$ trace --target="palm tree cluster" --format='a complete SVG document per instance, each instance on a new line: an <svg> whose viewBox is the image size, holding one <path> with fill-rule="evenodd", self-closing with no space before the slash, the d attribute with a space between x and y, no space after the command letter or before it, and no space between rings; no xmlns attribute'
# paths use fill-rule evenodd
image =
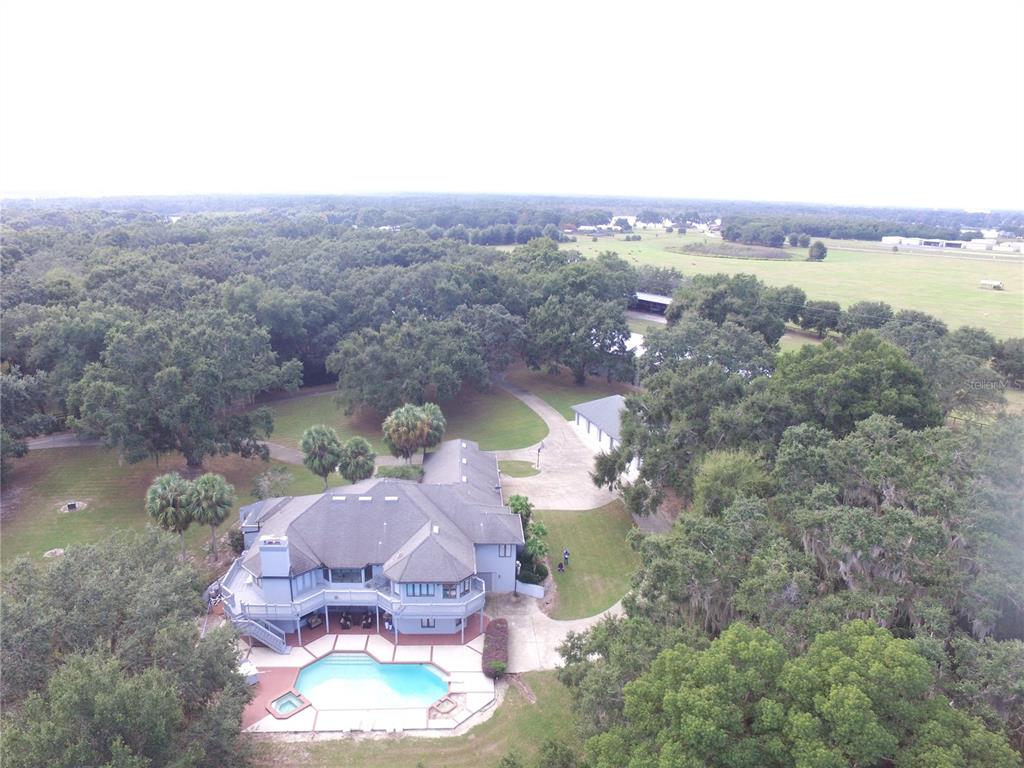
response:
<svg viewBox="0 0 1024 768"><path fill-rule="evenodd" d="M334 429L322 424L310 427L303 433L300 443L304 465L323 480L325 491L328 487L328 476L336 470L351 484L372 476L375 467L376 455L368 441L360 436L354 436L343 444Z"/></svg>
<svg viewBox="0 0 1024 768"><path fill-rule="evenodd" d="M409 459L417 450L431 448L441 444L447 424L446 420L439 406L429 402L420 406L407 404L395 409L384 421L382 427L385 444L394 456Z"/></svg>
<svg viewBox="0 0 1024 768"><path fill-rule="evenodd" d="M192 522L211 526L211 554L216 560L217 554L216 529L227 517L236 501L234 487L220 474L207 473L193 481L187 480L175 471L157 477L147 491L145 505L147 513L162 529L178 534L181 540L182 559L186 559L184 534Z"/></svg>

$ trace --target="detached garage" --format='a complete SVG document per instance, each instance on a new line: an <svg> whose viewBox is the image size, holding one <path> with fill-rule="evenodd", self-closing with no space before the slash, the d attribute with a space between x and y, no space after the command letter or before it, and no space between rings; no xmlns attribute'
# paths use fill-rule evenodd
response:
<svg viewBox="0 0 1024 768"><path fill-rule="evenodd" d="M625 407L625 398L620 395L613 395L608 397L586 402L573 406L575 428L585 442L596 450L606 452L617 448L621 443L620 416ZM629 469L631 473L636 470L636 459Z"/></svg>

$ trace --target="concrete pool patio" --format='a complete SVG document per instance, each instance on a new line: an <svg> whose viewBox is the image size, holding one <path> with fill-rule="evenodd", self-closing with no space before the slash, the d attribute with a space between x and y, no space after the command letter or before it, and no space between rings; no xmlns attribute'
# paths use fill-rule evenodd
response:
<svg viewBox="0 0 1024 768"><path fill-rule="evenodd" d="M342 635L326 634L284 655L259 646L246 650L245 657L259 669L259 682L252 687L253 699L244 710L242 728L248 732L307 733L392 733L405 732L430 734L455 729L478 713L490 708L495 703L495 684L481 672L482 635L464 645L396 645L386 637L376 634ZM317 660L337 652L364 653L381 663L430 663L443 674L449 685L448 698L456 705L451 711L439 712L433 707L375 709L319 709L311 705L286 718L274 716L268 708L270 702L292 690L300 670Z"/></svg>

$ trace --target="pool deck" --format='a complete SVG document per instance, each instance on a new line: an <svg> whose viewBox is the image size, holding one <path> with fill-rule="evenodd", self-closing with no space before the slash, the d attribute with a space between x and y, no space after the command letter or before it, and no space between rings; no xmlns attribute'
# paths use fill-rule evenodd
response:
<svg viewBox="0 0 1024 768"><path fill-rule="evenodd" d="M250 649L243 645L246 657L260 670L259 682L251 688L254 697L243 713L243 730L254 732L417 732L434 733L455 728L477 713L490 707L495 699L494 682L481 672L482 635L463 645L436 644L433 637L421 635L415 638L421 644L395 644L387 636L374 633L346 634L325 634L309 640L303 632L305 644L285 656L258 645ZM279 719L269 713L267 707L271 701L292 689L301 668L333 652L363 652L382 663L431 663L444 673L449 683L449 697L455 705L454 710L442 714L430 707L365 710L357 708L320 711L311 705L291 717ZM430 645L422 642L431 639Z"/></svg>

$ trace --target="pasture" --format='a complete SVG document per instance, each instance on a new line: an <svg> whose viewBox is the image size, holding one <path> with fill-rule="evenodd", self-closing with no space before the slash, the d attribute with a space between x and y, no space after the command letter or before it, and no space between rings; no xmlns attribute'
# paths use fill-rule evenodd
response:
<svg viewBox="0 0 1024 768"><path fill-rule="evenodd" d="M885 301L898 309L917 309L943 319L952 329L964 325L981 326L1000 338L1024 335L1024 259L995 261L988 252L958 253L907 251L894 252L878 243L824 240L830 251L824 262L807 262L805 249L791 249L793 260L766 261L674 252L669 248L680 248L689 243L722 242L702 235L641 231L641 241L626 242L621 237L599 237L597 242L580 235L577 242L563 244L563 248L580 250L587 257L611 250L636 263L676 268L688 275L703 273L753 274L771 286L792 284L804 289L810 299L838 301L844 307L861 300ZM982 279L1001 280L1007 288L1003 292L978 288Z"/></svg>

